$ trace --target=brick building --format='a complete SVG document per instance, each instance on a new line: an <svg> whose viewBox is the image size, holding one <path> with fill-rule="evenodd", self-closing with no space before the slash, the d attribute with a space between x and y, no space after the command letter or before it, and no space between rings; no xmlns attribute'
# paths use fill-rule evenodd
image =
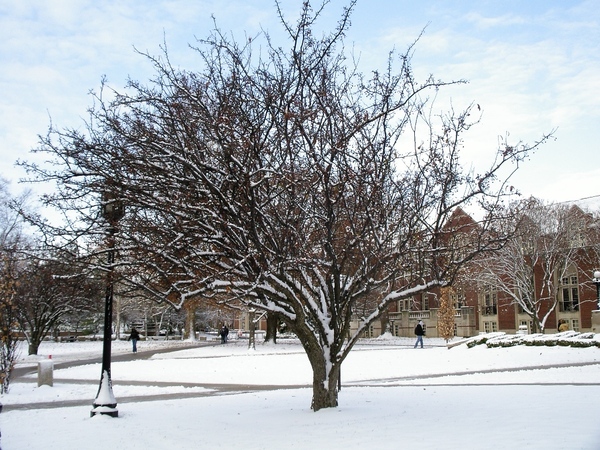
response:
<svg viewBox="0 0 600 450"><path fill-rule="evenodd" d="M534 291L540 307L538 317L544 318L544 333L553 333L557 331L559 320L564 320L570 329L576 331L592 331L592 312L598 309L595 286L592 280L594 270L600 267L600 221L577 206L572 206L566 213L567 224L564 228L564 240L567 244L561 251L568 253L568 258L563 258L561 269L551 268L552 293L544 284L545 272L540 261L532 265ZM508 294L493 283L485 283L473 271L479 267L475 264L461 282L449 288L449 293L454 309L454 335L458 337L468 337L483 333L501 331L509 333L524 332L531 333L536 331L532 319L515 300L513 295ZM415 325L420 319L424 322L428 337L438 337L438 321L441 291L437 289L409 299L399 300L391 305L386 316L379 321L374 322L365 333L365 337L376 337L388 331L395 336L412 337ZM448 226L452 231L454 241L459 243L461 233L467 235L479 225L472 217L458 207L449 220ZM234 329L249 330L249 320L247 312L239 312L232 322ZM266 320L261 314L255 328L262 331L266 330ZM541 239L549 238L542 235Z"/></svg>
<svg viewBox="0 0 600 450"><path fill-rule="evenodd" d="M596 288L592 281L593 273L600 265L600 222L577 206L573 206L566 211L563 241L566 245L556 250L565 253L560 266L551 267L548 275L548 267L543 267L551 258L532 262L533 290L539 310L537 317L543 318L544 332L552 333L557 331L559 320L565 321L569 329L576 331L592 331L592 311L597 310ZM472 271L460 284L451 288L451 296L455 310L454 336L469 337L484 332L504 331L508 333L537 331L532 319L516 301L513 293L498 288L496 283L485 283ZM374 324L366 334L369 338L380 335L384 329L396 336L413 336L414 325L420 320L424 321L428 337L438 337L437 328L440 292L436 290L411 299L398 301L390 308L387 320ZM467 230L471 227L477 227L477 223L461 209L457 209L450 220L454 229ZM539 239L549 239L548 235L542 235Z"/></svg>

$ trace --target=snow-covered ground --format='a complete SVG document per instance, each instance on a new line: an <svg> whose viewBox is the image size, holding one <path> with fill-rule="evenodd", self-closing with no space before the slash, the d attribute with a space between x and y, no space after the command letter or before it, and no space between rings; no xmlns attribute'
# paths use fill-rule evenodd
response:
<svg viewBox="0 0 600 450"><path fill-rule="evenodd" d="M54 370L54 386L37 386L37 373L15 379L8 394L0 398L6 409L0 415L3 450L28 449L90 450L99 449L204 449L227 448L252 449L356 449L360 448L479 449L600 449L600 348L543 347L467 348L464 344L448 350L441 340L426 339L426 349L412 349L412 339L392 338L361 342L343 365L339 408L311 412L311 367L300 345L294 341L271 345L259 345L249 352L244 341L182 349L191 343L179 341L141 342L136 360L112 363L113 390L118 402L119 417L89 416L98 385L100 363ZM23 357L18 366L36 369L38 360L51 358L57 364L101 355L102 342L42 343L39 357ZM144 351L172 346L172 351L142 360ZM113 356L131 351L129 342L114 342ZM64 406L71 401L84 401L76 406Z"/></svg>

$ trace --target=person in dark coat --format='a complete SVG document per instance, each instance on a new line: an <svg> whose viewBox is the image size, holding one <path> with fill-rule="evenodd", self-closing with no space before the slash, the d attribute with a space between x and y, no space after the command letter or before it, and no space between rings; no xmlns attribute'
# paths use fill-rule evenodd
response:
<svg viewBox="0 0 600 450"><path fill-rule="evenodd" d="M138 331L134 328L132 328L132 330L128 339L132 341L133 351L133 353L137 353L137 341L138 341L140 337Z"/></svg>
<svg viewBox="0 0 600 450"><path fill-rule="evenodd" d="M415 328L415 334L417 337L417 339L414 345L414 348L418 348L417 347L420 342L420 347L423 348L423 337L425 334L425 332L422 321L419 321L419 322Z"/></svg>
<svg viewBox="0 0 600 450"><path fill-rule="evenodd" d="M221 341L221 343L227 343L227 339L229 332L229 330L227 326L225 325L223 325L220 331Z"/></svg>

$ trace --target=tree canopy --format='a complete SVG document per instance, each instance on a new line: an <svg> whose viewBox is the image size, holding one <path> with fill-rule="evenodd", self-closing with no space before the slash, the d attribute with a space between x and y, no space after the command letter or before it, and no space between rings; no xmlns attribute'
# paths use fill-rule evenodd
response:
<svg viewBox="0 0 600 450"><path fill-rule="evenodd" d="M237 43L216 28L194 48L202 68L192 71L174 67L166 51L159 56L145 55L154 64L156 75L148 84L132 80L121 93L102 85L84 130L52 128L35 151L48 153L55 161L51 168L25 164L37 180L57 181L58 190L44 198L47 204L69 212L75 220L68 225L46 230L64 242L87 242L97 253L106 226L98 211L103 198L117 199L125 205L125 214L118 226L116 263L123 281L179 308L202 297L236 306L255 308L277 315L301 340L314 370L312 409L336 406L341 363L364 330L395 301L450 283L459 267L483 251L500 246L506 236L494 229L498 205L506 193L506 177L534 146L502 144L490 157L489 169L477 174L461 162L462 134L480 119L472 107L432 116L432 94L453 81L416 80L410 64L414 45L404 53L391 52L386 69L367 76L359 71L344 45L354 1L345 9L336 28L318 38L313 30L323 10L305 2L295 24L279 13L287 38L286 47L277 46L268 35ZM474 205L483 213L477 229L466 242L454 239L446 226L451 213L460 205Z"/></svg>

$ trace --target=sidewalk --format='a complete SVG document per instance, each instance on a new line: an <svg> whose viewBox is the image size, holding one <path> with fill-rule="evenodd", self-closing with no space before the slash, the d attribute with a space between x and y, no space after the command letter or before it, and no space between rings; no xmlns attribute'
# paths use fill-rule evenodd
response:
<svg viewBox="0 0 600 450"><path fill-rule="evenodd" d="M135 353L131 352L115 354L111 356L111 362L124 362L148 359L157 354L166 353L200 347L219 345L213 342L199 341L194 341L175 347L169 347L139 351ZM11 404L4 403L3 411L57 408L74 406L91 405L94 400L93 396L88 399L60 400L48 402L23 403ZM37 364L25 364L14 368L12 374L11 385L18 383L37 384ZM204 396L210 394L207 392L202 393L193 393L145 395L117 398L119 403L135 402L157 400L163 397L176 399L194 396ZM151 382L121 381L112 379L113 386L125 385L130 386L148 386L167 387L172 386L195 387L204 387L197 384L176 382L171 383L159 382ZM100 364L103 358L100 353L97 357L58 362L54 363L54 370L66 369L74 367L92 364ZM84 380L64 379L53 377L54 384L89 385L91 393L95 393L98 388L99 380Z"/></svg>
<svg viewBox="0 0 600 450"><path fill-rule="evenodd" d="M287 385L224 383L201 383L174 381L141 381L112 379L117 401L119 405L152 401L210 397L265 391L311 388L311 384L291 384ZM545 370L599 365L600 362L581 362L577 363L561 363L549 365L538 365L457 371L370 379L356 382L342 382L342 389L352 387L386 387L409 386L465 386L465 383L458 383L451 378L445 383L431 383L435 379L476 374L487 374L516 372L528 370ZM4 405L4 411L19 410L44 409L91 405L98 386L98 380L82 379L53 378L55 385L89 385L89 398L10 404ZM153 355L206 346L221 346L217 343L194 342L180 347L148 350L135 353L113 355L112 362L118 362L150 359ZM142 386L150 388L185 388L180 392L151 394L147 392L140 395L118 395L120 385L124 388L135 386ZM542 383L523 380L512 385L550 385L555 386L566 385L599 386L600 382L593 381L581 383L575 383L570 380L558 382L546 382ZM13 383L37 383L37 378L32 375L38 370L31 367L23 367L19 376L13 379ZM100 364L101 357L57 363L55 369L70 368L90 364ZM469 386L486 386L490 383L473 383Z"/></svg>

